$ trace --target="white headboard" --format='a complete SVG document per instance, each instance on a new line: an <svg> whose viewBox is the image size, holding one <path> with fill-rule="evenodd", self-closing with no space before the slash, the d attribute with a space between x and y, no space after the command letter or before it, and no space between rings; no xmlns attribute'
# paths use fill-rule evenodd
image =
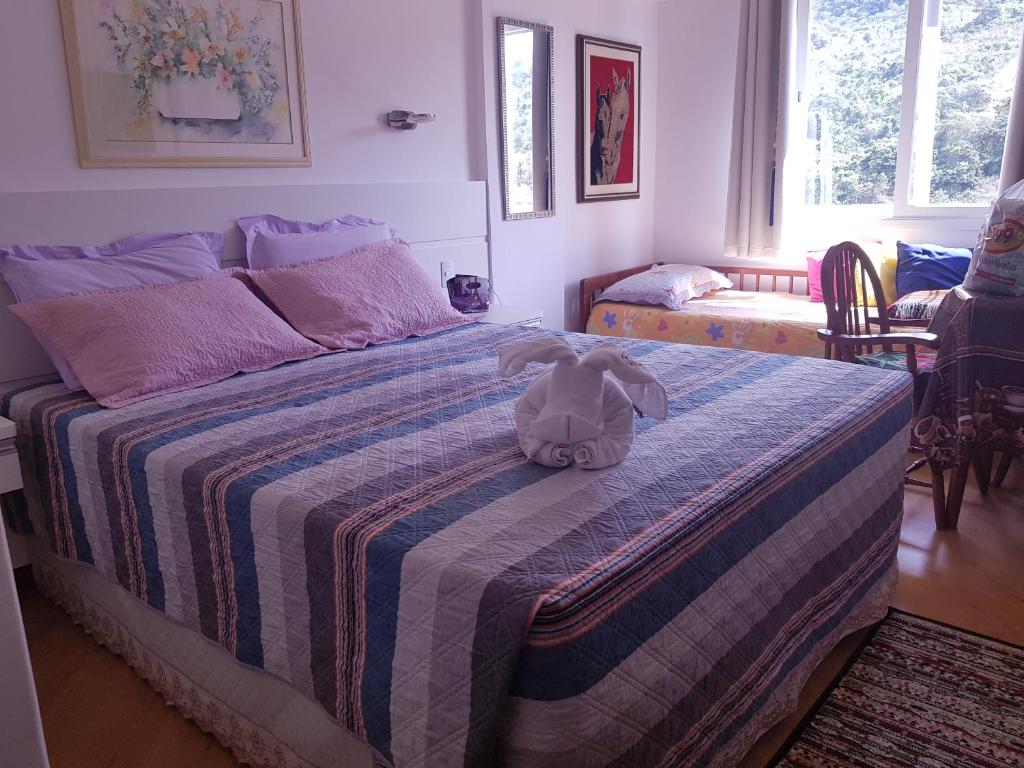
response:
<svg viewBox="0 0 1024 768"><path fill-rule="evenodd" d="M267 213L316 222L351 213L387 220L398 228L400 235L411 244L421 266L441 280L441 261L450 261L456 273L489 275L485 182L420 182L408 183L198 188L19 193L0 193L0 244L20 243L85 245L102 243L139 232L207 230L224 232L226 237L223 264L229 266L244 264L244 240L234 221L243 216ZM14 299L8 287L0 281L0 388L6 383L49 374L54 370L28 329L6 308Z"/></svg>

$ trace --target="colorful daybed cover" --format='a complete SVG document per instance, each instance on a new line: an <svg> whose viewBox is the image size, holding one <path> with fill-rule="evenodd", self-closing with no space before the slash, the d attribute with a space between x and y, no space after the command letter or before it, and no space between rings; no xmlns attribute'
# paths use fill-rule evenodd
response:
<svg viewBox="0 0 1024 768"><path fill-rule="evenodd" d="M890 593L902 511L903 468L911 413L910 376L826 361L636 341L623 344L669 388L670 412L667 422L640 421L636 444L624 463L606 471L552 470L525 461L514 428L514 403L537 371L506 380L497 376L497 349L545 331L477 325L432 336L293 364L110 411L58 384L8 393L1 409L16 421L31 522L58 554L96 567L142 601L220 644L240 661L282 677L374 747L382 764L425 766L719 765L738 758L759 733L778 719L805 677L842 634L880 617ZM580 352L603 342L593 336L569 335Z"/></svg>
<svg viewBox="0 0 1024 768"><path fill-rule="evenodd" d="M632 337L706 346L788 354L806 357L824 358L824 344L816 335L817 330L827 326L825 307L822 303L812 303L808 296L779 292L760 292L733 290L720 290L686 302L680 310L674 311L662 306L652 306L600 301L593 306L586 329L587 333L615 337Z"/></svg>

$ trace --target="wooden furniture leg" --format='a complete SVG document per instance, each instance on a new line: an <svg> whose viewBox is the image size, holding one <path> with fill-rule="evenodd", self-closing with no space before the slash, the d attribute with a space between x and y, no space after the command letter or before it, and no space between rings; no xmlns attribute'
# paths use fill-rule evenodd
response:
<svg viewBox="0 0 1024 768"><path fill-rule="evenodd" d="M974 452L973 463L976 478L980 492L984 496L988 495L993 461L993 451L989 449L979 449Z"/></svg>
<svg viewBox="0 0 1024 768"><path fill-rule="evenodd" d="M946 515L946 506L944 484L944 476L942 471L933 466L932 469L932 480L931 484L936 528L938 530L947 530Z"/></svg>
<svg viewBox="0 0 1024 768"><path fill-rule="evenodd" d="M1004 451L994 477L991 484L994 488L1000 488L1007 474L1015 454L1010 451Z"/></svg>
<svg viewBox="0 0 1024 768"><path fill-rule="evenodd" d="M947 530L956 530L967 480L973 459L974 449L972 444L968 443L961 461L952 471L949 492L946 502L945 524Z"/></svg>

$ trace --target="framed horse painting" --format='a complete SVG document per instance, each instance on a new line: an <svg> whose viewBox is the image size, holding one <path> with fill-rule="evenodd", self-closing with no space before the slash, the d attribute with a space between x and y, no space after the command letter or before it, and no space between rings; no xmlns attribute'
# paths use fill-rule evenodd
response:
<svg viewBox="0 0 1024 768"><path fill-rule="evenodd" d="M577 140L578 202L639 198L641 47L583 35L577 35Z"/></svg>

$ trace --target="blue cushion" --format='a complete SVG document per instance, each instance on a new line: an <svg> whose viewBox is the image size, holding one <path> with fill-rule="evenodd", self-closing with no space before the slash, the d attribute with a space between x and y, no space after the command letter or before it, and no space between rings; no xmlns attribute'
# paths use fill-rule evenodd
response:
<svg viewBox="0 0 1024 768"><path fill-rule="evenodd" d="M915 245L897 241L897 261L896 280L897 298L916 291L947 289L963 284L973 252L967 248L951 248L928 244Z"/></svg>

